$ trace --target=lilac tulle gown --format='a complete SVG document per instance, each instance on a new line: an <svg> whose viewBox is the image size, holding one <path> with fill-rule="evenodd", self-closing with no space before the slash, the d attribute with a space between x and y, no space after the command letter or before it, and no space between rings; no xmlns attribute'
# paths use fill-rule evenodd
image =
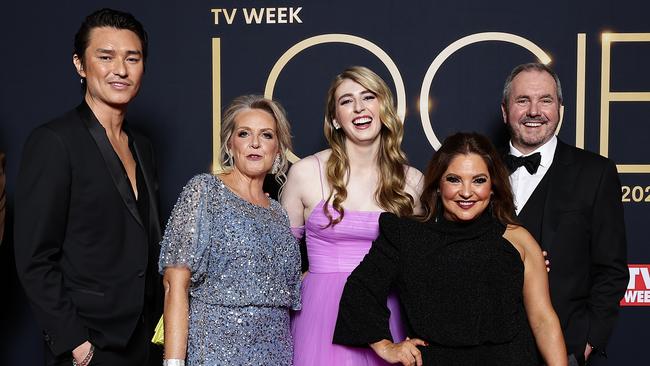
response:
<svg viewBox="0 0 650 366"><path fill-rule="evenodd" d="M324 228L329 222L323 211L324 201L320 201L305 222L305 228L309 266L309 271L303 281L301 290L302 302L302 310L293 313L291 328L294 341L294 366L362 366L389 365L375 354L370 347L350 347L332 344L332 339L342 292L348 276L356 267L367 253L378 234L378 219L381 211L359 211L345 210L343 221L334 226ZM405 340L405 334L397 298L392 295L388 297L387 305L391 312L389 323L394 342ZM330 206L329 211L333 217L337 217L337 212Z"/></svg>

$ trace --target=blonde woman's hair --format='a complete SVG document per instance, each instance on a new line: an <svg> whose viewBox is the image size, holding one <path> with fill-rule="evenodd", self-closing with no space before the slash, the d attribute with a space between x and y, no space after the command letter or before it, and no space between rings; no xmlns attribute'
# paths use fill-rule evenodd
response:
<svg viewBox="0 0 650 366"><path fill-rule="evenodd" d="M270 114L274 119L276 123L276 135L278 140L280 160L279 168L274 175L276 181L282 186L286 181L286 173L288 169L288 160L286 155L287 151L291 149L291 140L290 125L283 107L276 101L271 100L259 95L244 95L236 98L229 105L224 112L222 121L220 134L221 138L220 159L221 166L224 171L231 171L234 167L234 161L228 147L228 143L235 129L236 125L235 120L237 115L242 111L250 109L257 109L262 110Z"/></svg>
<svg viewBox="0 0 650 366"><path fill-rule="evenodd" d="M344 80L351 80L361 85L377 97L380 105L379 115L382 126L380 132L380 145L377 160L379 171L379 183L374 195L376 202L382 209L400 216L407 216L413 213L414 198L405 191L406 181L405 165L408 163L405 155L400 146L403 138L403 125L396 113L392 92L381 78L368 68L360 66L354 66L345 70L334 78L328 91L324 123L324 134L331 148L331 154L326 164L326 175L330 193L326 202L331 202L334 209L340 216L334 220L328 209L328 205L323 206L324 213L329 219L329 226L338 224L344 218L344 210L341 204L347 198L346 179L350 170L349 160L345 147L346 136L343 129L334 129L333 122L336 117L337 101L335 97L336 90Z"/></svg>

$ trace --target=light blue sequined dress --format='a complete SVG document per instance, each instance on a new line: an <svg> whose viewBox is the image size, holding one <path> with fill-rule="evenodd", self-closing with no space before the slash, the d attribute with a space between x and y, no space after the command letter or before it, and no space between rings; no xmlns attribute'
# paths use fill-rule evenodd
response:
<svg viewBox="0 0 650 366"><path fill-rule="evenodd" d="M187 356L187 365L291 365L293 344L290 331L289 309L300 309L300 257L298 245L290 231L287 214L277 201L272 200L269 209L254 205L242 199L229 190L218 177L206 173L193 177L184 188L170 216L161 245L159 268L161 274L168 266L184 266L191 270L189 330Z"/></svg>

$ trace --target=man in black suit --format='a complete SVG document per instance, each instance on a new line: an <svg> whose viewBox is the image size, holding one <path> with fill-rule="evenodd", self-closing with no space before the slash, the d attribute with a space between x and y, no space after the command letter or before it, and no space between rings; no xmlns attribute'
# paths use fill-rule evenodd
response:
<svg viewBox="0 0 650 366"><path fill-rule="evenodd" d="M505 82L502 105L503 118L510 132L510 154L505 158L512 171L511 180L519 220L531 233L547 253L551 262L549 276L551 298L562 325L570 364L584 365L593 354L603 355L617 318L619 303L626 288L629 276L626 261L626 241L620 183L615 164L610 160L599 155L565 144L554 135L559 122L562 97L560 81L554 71L545 65L537 63L517 65Z"/></svg>
<svg viewBox="0 0 650 366"><path fill-rule="evenodd" d="M157 205L157 184L152 146L147 139L131 130L125 119L127 105L137 94L143 74L147 50L147 36L141 24L130 14L103 8L91 14L84 21L75 37L73 61L85 90L84 99L78 107L35 129L25 144L16 186L15 205L15 251L17 272L46 341L46 365L160 365L161 357L151 357L150 341L154 324L160 314L161 281L157 273L157 260L159 253L160 226Z"/></svg>

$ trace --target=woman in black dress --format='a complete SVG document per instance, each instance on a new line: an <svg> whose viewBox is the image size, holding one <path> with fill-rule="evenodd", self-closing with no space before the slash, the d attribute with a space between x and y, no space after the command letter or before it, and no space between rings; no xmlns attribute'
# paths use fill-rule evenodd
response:
<svg viewBox="0 0 650 366"><path fill-rule="evenodd" d="M539 365L539 352L547 365L567 365L567 358L559 321L552 307L548 290L547 272L540 247L528 232L517 224L513 216L514 206L507 171L495 149L486 137L475 133L458 133L446 139L429 164L421 197L425 213L422 217L406 218L387 213L380 215L380 234L369 253L348 279L341 299L334 341L339 344L363 346L370 345L379 356L390 362L400 362L404 365L491 365L508 366ZM389 312L385 305L388 292L393 287L397 288L404 310L406 327L410 338L397 344L392 343L388 327Z"/></svg>

